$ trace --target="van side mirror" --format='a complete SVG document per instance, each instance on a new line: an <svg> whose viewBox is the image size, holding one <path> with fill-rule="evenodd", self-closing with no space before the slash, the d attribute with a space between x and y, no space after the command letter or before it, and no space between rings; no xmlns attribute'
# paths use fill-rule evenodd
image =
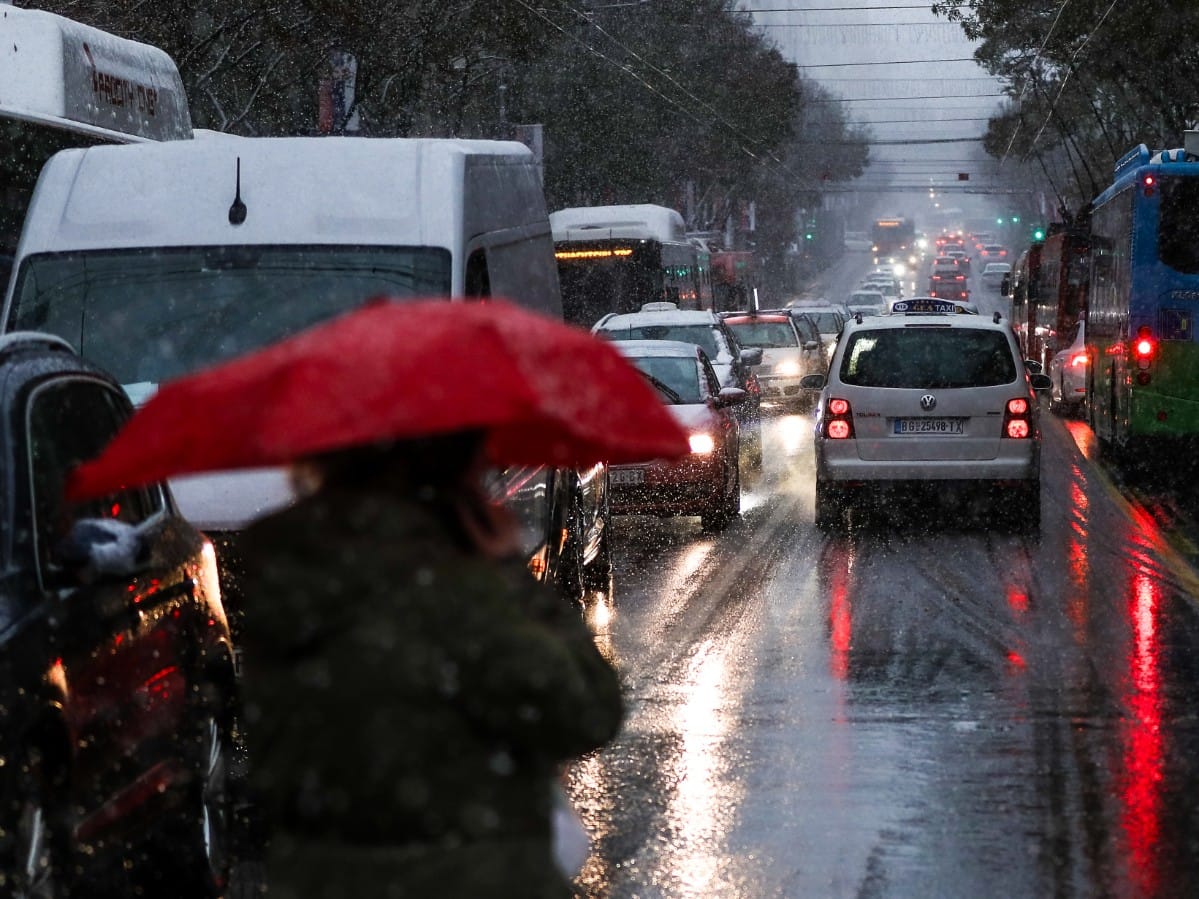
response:
<svg viewBox="0 0 1199 899"><path fill-rule="evenodd" d="M1051 390L1052 386L1052 380L1048 375L1038 373L1030 375L1030 382L1034 391L1042 392Z"/></svg>
<svg viewBox="0 0 1199 899"><path fill-rule="evenodd" d="M1028 371L1033 374L1039 374L1043 372L1043 367L1041 363L1035 360L1025 360L1025 366Z"/></svg>
<svg viewBox="0 0 1199 899"><path fill-rule="evenodd" d="M826 376L823 374L810 374L801 378L800 385L802 389L811 390L818 390L823 389L826 383Z"/></svg>
<svg viewBox="0 0 1199 899"><path fill-rule="evenodd" d="M763 356L763 349L759 347L742 349L740 353L740 360L742 364L753 366L761 364Z"/></svg>

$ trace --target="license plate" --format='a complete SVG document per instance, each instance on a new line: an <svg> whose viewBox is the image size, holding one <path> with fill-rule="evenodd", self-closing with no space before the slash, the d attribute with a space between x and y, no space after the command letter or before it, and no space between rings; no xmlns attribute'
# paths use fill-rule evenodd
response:
<svg viewBox="0 0 1199 899"><path fill-rule="evenodd" d="M940 435L951 436L964 434L965 418L898 418L894 420L893 431L894 435Z"/></svg>
<svg viewBox="0 0 1199 899"><path fill-rule="evenodd" d="M641 469L612 469L609 473L610 482L614 485L640 485L644 483L644 471Z"/></svg>

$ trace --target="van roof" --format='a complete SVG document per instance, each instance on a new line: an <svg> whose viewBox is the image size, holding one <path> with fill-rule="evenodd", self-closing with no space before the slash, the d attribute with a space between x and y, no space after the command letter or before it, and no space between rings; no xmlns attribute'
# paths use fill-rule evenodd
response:
<svg viewBox="0 0 1199 899"><path fill-rule="evenodd" d="M548 232L542 189L530 149L516 142L350 137L233 138L101 147L61 151L43 169L26 221L17 256L49 251L242 244L329 244L439 246L461 254L463 240L484 232L525 227ZM242 224L231 222L230 209L239 194L247 210ZM486 194L490 202L470 202L474 194Z"/></svg>

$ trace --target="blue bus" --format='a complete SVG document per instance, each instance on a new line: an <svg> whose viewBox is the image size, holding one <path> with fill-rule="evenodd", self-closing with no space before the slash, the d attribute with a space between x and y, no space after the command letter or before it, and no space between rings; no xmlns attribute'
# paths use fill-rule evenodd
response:
<svg viewBox="0 0 1199 899"><path fill-rule="evenodd" d="M1170 439L1192 439L1199 435L1199 351L1194 324L1199 311L1199 132L1186 132L1186 149L1151 152L1143 143L1116 162L1114 183L1094 201L1091 219L1091 272L1086 334L1091 373L1087 399L1090 422L1102 446L1122 454L1162 445Z"/></svg>

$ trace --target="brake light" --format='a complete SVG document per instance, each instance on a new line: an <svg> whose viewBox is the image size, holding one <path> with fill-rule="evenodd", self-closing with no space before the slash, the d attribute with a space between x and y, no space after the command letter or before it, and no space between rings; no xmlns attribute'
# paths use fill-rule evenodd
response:
<svg viewBox="0 0 1199 899"><path fill-rule="evenodd" d="M959 281L963 281L965 280L965 276L960 274L955 276L955 280Z"/></svg>
<svg viewBox="0 0 1199 899"><path fill-rule="evenodd" d="M824 428L825 436L830 439L846 439L853 438L854 434L851 409L849 402L841 398L830 398L827 405L827 416Z"/></svg>
<svg viewBox="0 0 1199 899"><path fill-rule="evenodd" d="M1070 359L1070 365L1077 367L1088 365L1089 357L1085 352L1080 352L1074 354Z"/></svg>
<svg viewBox="0 0 1199 899"><path fill-rule="evenodd" d="M1003 427L1003 436L1012 439L1026 439L1032 437L1031 416L1032 408L1027 398L1017 397L1009 400L1006 405Z"/></svg>

